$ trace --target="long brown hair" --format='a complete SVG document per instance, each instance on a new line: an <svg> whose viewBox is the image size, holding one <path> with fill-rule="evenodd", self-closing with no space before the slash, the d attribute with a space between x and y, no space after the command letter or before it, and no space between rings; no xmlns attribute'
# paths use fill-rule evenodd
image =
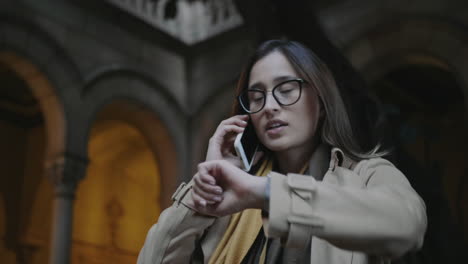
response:
<svg viewBox="0 0 468 264"><path fill-rule="evenodd" d="M255 63L272 52L277 51L282 53L291 64L294 69L299 76L316 89L322 104L322 109L325 114L318 132L321 137L322 142L332 147L338 147L353 160L357 161L374 157L380 157L386 155L387 151L379 151L379 145L375 146L372 150L366 153L360 147L357 140L354 135L350 120L336 83L330 70L316 54L299 42L287 40L269 40L261 44L250 58L240 76L237 87L236 96L239 96L248 86L251 70ZM233 108L234 114L246 114L237 100Z"/></svg>

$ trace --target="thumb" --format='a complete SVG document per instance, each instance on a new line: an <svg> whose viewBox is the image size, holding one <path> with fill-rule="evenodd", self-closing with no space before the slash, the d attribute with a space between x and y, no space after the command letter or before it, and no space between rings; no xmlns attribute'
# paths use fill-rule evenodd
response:
<svg viewBox="0 0 468 264"><path fill-rule="evenodd" d="M216 177L215 176L216 173L212 173L216 170L216 161L214 160L210 160L212 161L208 161L198 164L198 172L200 176L204 178L204 181L209 183L210 184L215 185L217 181Z"/></svg>

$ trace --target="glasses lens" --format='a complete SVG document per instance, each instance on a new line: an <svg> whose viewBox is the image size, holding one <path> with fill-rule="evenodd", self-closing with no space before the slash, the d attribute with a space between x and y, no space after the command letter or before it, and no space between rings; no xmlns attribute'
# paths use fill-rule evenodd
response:
<svg viewBox="0 0 468 264"><path fill-rule="evenodd" d="M296 80L292 80L281 84L274 89L273 94L280 104L285 105L290 105L296 103L299 99L301 91L301 85L300 81Z"/></svg>
<svg viewBox="0 0 468 264"><path fill-rule="evenodd" d="M246 90L240 97L241 104L244 109L245 110L250 113L255 112L257 112L261 110L264 104L265 97L264 92L256 90Z"/></svg>

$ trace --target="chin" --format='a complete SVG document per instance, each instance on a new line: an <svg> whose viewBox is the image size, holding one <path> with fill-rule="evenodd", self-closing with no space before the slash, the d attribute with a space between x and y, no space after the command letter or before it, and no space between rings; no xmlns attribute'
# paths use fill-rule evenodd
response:
<svg viewBox="0 0 468 264"><path fill-rule="evenodd" d="M269 140L267 142L263 142L263 145L268 149L271 151L276 152L284 151L288 149L291 146L288 143L283 141L284 140L278 141L273 141L273 142Z"/></svg>

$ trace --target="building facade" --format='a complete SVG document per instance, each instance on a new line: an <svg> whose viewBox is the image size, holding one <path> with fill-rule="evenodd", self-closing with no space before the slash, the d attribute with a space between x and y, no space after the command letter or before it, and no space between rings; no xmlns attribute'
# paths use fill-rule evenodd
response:
<svg viewBox="0 0 468 264"><path fill-rule="evenodd" d="M78 1L71 0L13 1L1 0L0 5L0 143L2 149L0 188L0 263L134 263L149 227L156 221L161 210L170 205L171 194L180 182L189 180L204 157L208 141L220 121L230 115L236 81L246 57L258 42L250 20L245 20L245 1L134 0ZM466 247L468 230L468 166L465 160L467 154L468 44L468 5L461 1L370 1L335 0L331 1L314 1L314 12L328 38L361 74L368 84L369 93L379 99L392 129L387 129L385 141L396 149L394 159L427 203L430 224L425 252L440 251L435 257L426 252L413 263L439 263L450 258L451 251L438 248L455 237L457 247ZM275 5L258 7L260 13Z"/></svg>

